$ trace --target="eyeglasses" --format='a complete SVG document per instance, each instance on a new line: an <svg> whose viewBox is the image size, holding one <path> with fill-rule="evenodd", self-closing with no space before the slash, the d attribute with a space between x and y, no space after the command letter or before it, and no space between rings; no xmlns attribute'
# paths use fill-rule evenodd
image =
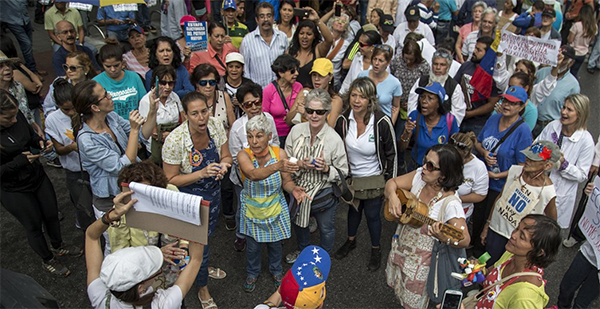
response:
<svg viewBox="0 0 600 309"><path fill-rule="evenodd" d="M440 168L435 166L431 161L426 161L424 160L423 164L423 168L429 172L438 171L440 170Z"/></svg>
<svg viewBox="0 0 600 309"><path fill-rule="evenodd" d="M160 80L159 83L160 85L164 86L168 85L172 87L174 87L174 86L176 82L174 81L168 81Z"/></svg>
<svg viewBox="0 0 600 309"><path fill-rule="evenodd" d="M377 44L373 45L375 48L382 49L386 51L390 52L392 51L392 47L388 45L384 44Z"/></svg>
<svg viewBox="0 0 600 309"><path fill-rule="evenodd" d="M329 110L325 110L321 109L322 110L313 109L306 107L305 106L305 110L308 115L312 115L314 113L321 116L326 114L328 111Z"/></svg>
<svg viewBox="0 0 600 309"><path fill-rule="evenodd" d="M98 104L106 98L108 98L109 94L105 89L105 93L104 96L97 101L95 105L97 105Z"/></svg>
<svg viewBox="0 0 600 309"><path fill-rule="evenodd" d="M368 43L363 43L359 41L359 46L362 47L368 47L373 45Z"/></svg>
<svg viewBox="0 0 600 309"><path fill-rule="evenodd" d="M201 80L197 83L201 86L207 86L207 84L211 86L215 86L217 84L217 80L215 79L211 79L209 80Z"/></svg>
<svg viewBox="0 0 600 309"><path fill-rule="evenodd" d="M252 101L243 102L242 105L245 109L248 109L252 107L253 106L259 107L263 104L262 103L261 99L256 99Z"/></svg>
<svg viewBox="0 0 600 309"><path fill-rule="evenodd" d="M83 68L83 66L68 66L67 64L63 64L62 67L65 71L69 71L74 72L78 69L81 68Z"/></svg>
<svg viewBox="0 0 600 309"><path fill-rule="evenodd" d="M143 281L145 282L149 281L157 277L163 273L161 268L160 270L159 268L159 271L147 279Z"/></svg>
<svg viewBox="0 0 600 309"><path fill-rule="evenodd" d="M506 103L512 106L519 106L523 104L524 103L520 101L516 102L513 102L503 98L499 100L500 105L501 104Z"/></svg>
<svg viewBox="0 0 600 309"><path fill-rule="evenodd" d="M290 74L295 74L297 70L296 69L292 69L288 71Z"/></svg>

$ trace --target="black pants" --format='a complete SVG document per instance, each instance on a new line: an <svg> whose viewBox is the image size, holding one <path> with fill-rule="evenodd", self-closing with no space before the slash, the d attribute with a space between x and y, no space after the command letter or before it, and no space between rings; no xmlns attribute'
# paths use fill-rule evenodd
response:
<svg viewBox="0 0 600 309"><path fill-rule="evenodd" d="M45 224L47 233L49 237L53 248L60 248L62 241L56 195L52 183L45 174L42 182L38 189L33 192L9 192L2 189L0 198L3 206L9 212L22 224L26 231L28 242L32 249L45 261L49 261L54 257L52 252L49 249L42 230L42 223Z"/></svg>
<svg viewBox="0 0 600 309"><path fill-rule="evenodd" d="M86 205L86 209L77 209L77 203L80 197L81 191L81 187L79 183L80 178L81 179L89 182L89 174L85 171L82 176L81 172L73 172L65 169L66 181L66 185L69 192L70 199L72 203L76 208L75 212L77 220L82 230L84 231L96 220L93 211L92 204Z"/></svg>
<svg viewBox="0 0 600 309"><path fill-rule="evenodd" d="M471 245L473 245L473 252L474 256L478 257L485 252L485 247L481 244L481 240L480 236L484 226L488 219L492 208L496 199L501 192L489 189L488 192L487 197L481 202L475 204L474 210L471 219L473 230L471 236Z"/></svg>
<svg viewBox="0 0 600 309"><path fill-rule="evenodd" d="M223 216L230 219L235 218L235 214L237 209L237 205L236 198L240 198L235 196L234 191L234 186L230 179L231 170L228 170L224 177L221 181L221 204Z"/></svg>
<svg viewBox="0 0 600 309"><path fill-rule="evenodd" d="M597 268L586 259L580 251L579 251L561 281L560 286L560 290L557 302L558 308L575 308L577 309L590 308L591 303L598 297L600 288L598 277Z"/></svg>

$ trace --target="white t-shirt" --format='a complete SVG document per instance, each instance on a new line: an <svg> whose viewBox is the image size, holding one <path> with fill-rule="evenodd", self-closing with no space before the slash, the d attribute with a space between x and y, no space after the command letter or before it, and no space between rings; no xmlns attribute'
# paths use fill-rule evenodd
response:
<svg viewBox="0 0 600 309"><path fill-rule="evenodd" d="M445 212L443 216L443 222L446 222L454 218L465 219L465 214L463 210L461 202L457 195L457 199L449 202L446 207ZM417 169L412 185L411 192L416 195L418 194L420 190L426 183L422 180L422 175L423 167ZM440 211L443 205L445 198L435 203L429 212L429 217L433 219L438 220Z"/></svg>
<svg viewBox="0 0 600 309"><path fill-rule="evenodd" d="M157 112L157 124L175 123L179 122L179 114L183 109L179 96L175 92L171 92L171 93L164 104L160 103ZM149 96L152 92L148 92L142 99L139 103L139 112L142 117L147 117L149 110Z"/></svg>
<svg viewBox="0 0 600 309"><path fill-rule="evenodd" d="M345 141L347 147L348 159L352 175L356 177L364 177L377 175L381 175L376 149L374 130L375 121L373 113L371 116L363 134L357 137L357 125L352 111L349 116L349 126Z"/></svg>
<svg viewBox="0 0 600 309"><path fill-rule="evenodd" d="M488 192L489 180L487 169L484 163L471 153L472 160L466 163L463 168L464 182L458 187L457 194L460 196L464 196L473 193L483 195L487 195ZM462 203L466 218L472 215L474 207L474 203Z"/></svg>
<svg viewBox="0 0 600 309"><path fill-rule="evenodd" d="M68 146L74 142L74 139L72 127L71 118L65 114L60 109L58 111L50 113L45 120L45 132L55 140L64 146ZM61 163L62 167L72 172L79 172L81 169L79 163L79 156L77 152L73 151L66 155L59 155L59 159Z"/></svg>
<svg viewBox="0 0 600 309"><path fill-rule="evenodd" d="M110 306L106 306L107 297L110 292L104 283L100 278L97 278L88 286L87 291L92 307L98 309L103 309L107 308L114 309L130 309L134 306L122 302L112 295L110 301ZM180 308L183 300L183 295L181 290L178 285L174 285L166 290L159 289L156 293L152 301L151 306L152 309L176 309ZM133 308L142 308L141 306Z"/></svg>

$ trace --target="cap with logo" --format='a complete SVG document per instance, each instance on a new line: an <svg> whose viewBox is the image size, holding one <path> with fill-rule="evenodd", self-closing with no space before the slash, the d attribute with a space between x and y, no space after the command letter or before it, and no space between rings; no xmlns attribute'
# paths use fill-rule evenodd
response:
<svg viewBox="0 0 600 309"><path fill-rule="evenodd" d="M420 18L420 10L418 6L410 6L406 9L405 14L405 16L408 22L409 21L418 21Z"/></svg>
<svg viewBox="0 0 600 309"><path fill-rule="evenodd" d="M555 144L549 141L542 140L536 142L529 147L521 151L527 158L533 161L548 161L554 163L558 162L561 157L561 152L559 147Z"/></svg>
<svg viewBox="0 0 600 309"><path fill-rule="evenodd" d="M380 21L380 26L383 31L389 33L393 33L395 28L394 25L394 20L392 16L387 14L383 15Z"/></svg>
<svg viewBox="0 0 600 309"><path fill-rule="evenodd" d="M237 6L235 0L224 0L223 3L222 8L223 10L232 9L237 10Z"/></svg>
<svg viewBox="0 0 600 309"><path fill-rule="evenodd" d="M548 16L553 18L556 17L556 14L554 9L546 9L542 12L542 16Z"/></svg>
<svg viewBox="0 0 600 309"><path fill-rule="evenodd" d="M500 95L500 97L504 98L512 102L521 102L526 103L528 99L528 96L527 91L523 88L519 86L512 86L508 88L504 94Z"/></svg>
<svg viewBox="0 0 600 309"><path fill-rule="evenodd" d="M331 262L329 254L323 249L317 246L307 246L300 254L290 270L286 274L283 278L279 290L282 301L285 307L289 309L297 308L310 309L318 308L323 302L326 296L326 291L325 284L330 271Z"/></svg>
<svg viewBox="0 0 600 309"><path fill-rule="evenodd" d="M446 92L444 88L440 83L434 82L430 82L429 84L424 87L419 87L414 91L418 94L422 94L424 92L428 92L434 94L438 96L440 101L439 102L440 104L445 101L446 96Z"/></svg>

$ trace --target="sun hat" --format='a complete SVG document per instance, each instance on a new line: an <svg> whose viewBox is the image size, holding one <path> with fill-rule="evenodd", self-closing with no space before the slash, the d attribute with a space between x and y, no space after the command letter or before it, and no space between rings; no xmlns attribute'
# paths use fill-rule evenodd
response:
<svg viewBox="0 0 600 309"><path fill-rule="evenodd" d="M132 247L121 249L107 256L104 260L101 267L100 277L109 290L120 292L125 292L155 274L161 269L163 262L163 255L160 249L155 246L144 246L140 247Z"/></svg>

